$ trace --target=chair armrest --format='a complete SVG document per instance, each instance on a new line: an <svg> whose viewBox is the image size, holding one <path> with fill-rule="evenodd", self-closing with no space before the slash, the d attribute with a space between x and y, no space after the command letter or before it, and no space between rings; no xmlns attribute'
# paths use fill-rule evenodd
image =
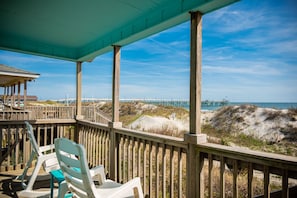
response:
<svg viewBox="0 0 297 198"><path fill-rule="evenodd" d="M54 150L55 148L54 144L50 144L52 145L40 146L39 149L42 153L43 152L51 150Z"/></svg>
<svg viewBox="0 0 297 198"><path fill-rule="evenodd" d="M42 164L45 171L49 173L50 171L59 169L60 167L58 161L56 157L56 153L55 152L51 152L53 153L45 154L39 157L39 159Z"/></svg>
<svg viewBox="0 0 297 198"><path fill-rule="evenodd" d="M117 197L121 196L122 197L129 196L131 195L131 191L133 191L133 194L136 195L135 192L136 194L135 190L137 189L137 196L135 197L142 198L144 197L142 188L140 180L140 178L138 177L135 178L123 184L119 187L115 193L116 194L112 194L113 197Z"/></svg>
<svg viewBox="0 0 297 198"><path fill-rule="evenodd" d="M90 174L92 178L94 181L98 181L100 185L105 182L106 179L105 174L104 166L102 165L100 165L95 167L91 169L90 170Z"/></svg>

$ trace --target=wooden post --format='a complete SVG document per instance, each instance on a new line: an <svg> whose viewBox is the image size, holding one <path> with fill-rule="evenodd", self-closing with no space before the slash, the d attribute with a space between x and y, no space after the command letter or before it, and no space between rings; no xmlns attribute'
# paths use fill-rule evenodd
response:
<svg viewBox="0 0 297 198"><path fill-rule="evenodd" d="M4 104L8 103L6 101L8 91L8 87L6 87L8 86L4 87L3 101Z"/></svg>
<svg viewBox="0 0 297 198"><path fill-rule="evenodd" d="M11 86L11 96L10 107L12 110L15 105L15 84Z"/></svg>
<svg viewBox="0 0 297 198"><path fill-rule="evenodd" d="M120 76L120 46L114 46L113 63L113 79L112 84L113 82L112 93L112 122L119 122L119 94Z"/></svg>
<svg viewBox="0 0 297 198"><path fill-rule="evenodd" d="M190 133L192 134L197 133L201 133L200 125L201 109L201 83L202 53L202 17L201 13L197 12L193 12L192 14L191 12L191 36L190 59Z"/></svg>
<svg viewBox="0 0 297 198"><path fill-rule="evenodd" d="M82 86L82 62L78 61L77 63L76 61L76 114L75 118L78 119L83 119L83 116L81 114L81 104ZM78 124L77 123L75 128L74 135L74 141L78 143L79 143L79 132L80 128Z"/></svg>
<svg viewBox="0 0 297 198"><path fill-rule="evenodd" d="M187 163L187 197L204 197L204 188L202 172L204 159L196 148L196 144L206 143L206 135L201 133L201 121L200 123L201 115L201 69L202 63L201 59L202 55L202 14L199 12L191 12L191 27L190 68L190 129L189 133L184 135L184 141L188 144Z"/></svg>
<svg viewBox="0 0 297 198"><path fill-rule="evenodd" d="M82 87L82 62L79 62L79 60L76 64L76 119L80 119L82 118L81 111L81 103Z"/></svg>
<svg viewBox="0 0 297 198"><path fill-rule="evenodd" d="M21 102L20 92L21 88L21 82L18 82L18 93L17 97L18 103L18 108L22 107L20 106Z"/></svg>
<svg viewBox="0 0 297 198"><path fill-rule="evenodd" d="M118 163L117 165L118 159L118 142L116 134L114 129L117 128L121 128L122 124L119 120L119 97L120 77L120 53L121 47L119 46L114 46L113 63L113 67L112 94L112 122L109 123L110 131L110 175L111 179L116 180L118 180L117 171Z"/></svg>
<svg viewBox="0 0 297 198"><path fill-rule="evenodd" d="M26 109L27 103L27 82L25 79L24 84L24 90L23 94L24 96L23 101L24 105L24 109Z"/></svg>

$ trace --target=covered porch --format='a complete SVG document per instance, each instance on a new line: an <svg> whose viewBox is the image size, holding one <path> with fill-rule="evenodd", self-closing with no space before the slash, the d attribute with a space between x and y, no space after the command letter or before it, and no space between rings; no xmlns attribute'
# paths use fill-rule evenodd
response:
<svg viewBox="0 0 297 198"><path fill-rule="evenodd" d="M68 3L57 2L41 4L37 1L33 1L15 4L7 3L3 5L0 23L0 48L4 49L72 61L76 63L76 106L74 115L65 119L41 120L43 119L30 120L36 131L37 138L40 145L50 144L58 137L67 137L87 147L89 166L104 165L110 178L119 182L125 182L136 176L141 176L144 193L152 197L216 197L214 187L219 187L219 197L226 197L226 178L227 172L232 174L232 186L231 197L240 197L238 182L240 170L246 170L246 197L254 197L256 192L254 191L255 171L260 171L263 177L263 197L270 197L271 187L271 175L277 175L281 180L281 197L289 197L290 179L297 179L297 158L240 149L235 150L229 147L208 143L200 128L201 94L202 22L203 14L208 13L234 2L233 0L191 1L130 2L123 1L93 2L88 4L81 2L72 2L71 10ZM190 80L190 131L182 138L176 138L124 129L119 121L120 77L121 47L181 23L191 19ZM113 51L112 102L112 120L107 124L102 124L86 121L83 115L81 102L82 94L82 70L83 62L92 61L95 57L109 51ZM26 151L30 148L24 134L24 121L12 121L1 121L0 125L2 133L1 139L10 141L12 146L6 157L2 156L1 172L21 169L29 156ZM219 167L219 182L215 183L214 176L215 167ZM34 19L39 16L40 22Z"/></svg>

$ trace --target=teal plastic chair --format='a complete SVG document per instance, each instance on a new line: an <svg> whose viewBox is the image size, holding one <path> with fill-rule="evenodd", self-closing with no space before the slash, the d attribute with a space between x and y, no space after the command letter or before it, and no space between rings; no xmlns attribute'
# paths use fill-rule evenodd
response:
<svg viewBox="0 0 297 198"><path fill-rule="evenodd" d="M99 185L95 186L91 176L86 157L86 152L83 146L65 138L59 138L55 140L55 149L60 167L62 171L66 181L68 189L73 195L74 197L87 198L109 198L132 197L136 197L143 198L143 193L139 177L133 179L124 184L120 184L108 179L106 179L103 166L100 166L100 174L98 174L99 178ZM76 158L70 157L71 156L76 156Z"/></svg>

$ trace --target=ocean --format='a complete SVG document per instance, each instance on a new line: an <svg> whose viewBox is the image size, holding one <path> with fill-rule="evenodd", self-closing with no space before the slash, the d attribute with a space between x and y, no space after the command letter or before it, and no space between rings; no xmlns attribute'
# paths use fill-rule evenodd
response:
<svg viewBox="0 0 297 198"><path fill-rule="evenodd" d="M254 105L258 107L267 108L282 109L290 109L294 108L297 109L297 103L276 103L266 102L268 103L262 102L230 102L227 104L225 104L229 106L236 105L246 105L244 104ZM223 106L206 106L202 105L202 110L215 110ZM189 107L190 106L186 107L188 109Z"/></svg>
<svg viewBox="0 0 297 198"><path fill-rule="evenodd" d="M295 103L286 103L266 102L226 102L222 103L218 102L211 103L213 102L207 103L203 102L202 105L201 109L204 111L211 110L215 110L220 108L223 106L237 105L241 105L248 104L253 105L264 108L284 109L293 109L291 108L297 109L297 102ZM163 105L171 106L182 107L188 109L189 109L189 102L185 101L169 100L167 101L151 101L148 103Z"/></svg>

